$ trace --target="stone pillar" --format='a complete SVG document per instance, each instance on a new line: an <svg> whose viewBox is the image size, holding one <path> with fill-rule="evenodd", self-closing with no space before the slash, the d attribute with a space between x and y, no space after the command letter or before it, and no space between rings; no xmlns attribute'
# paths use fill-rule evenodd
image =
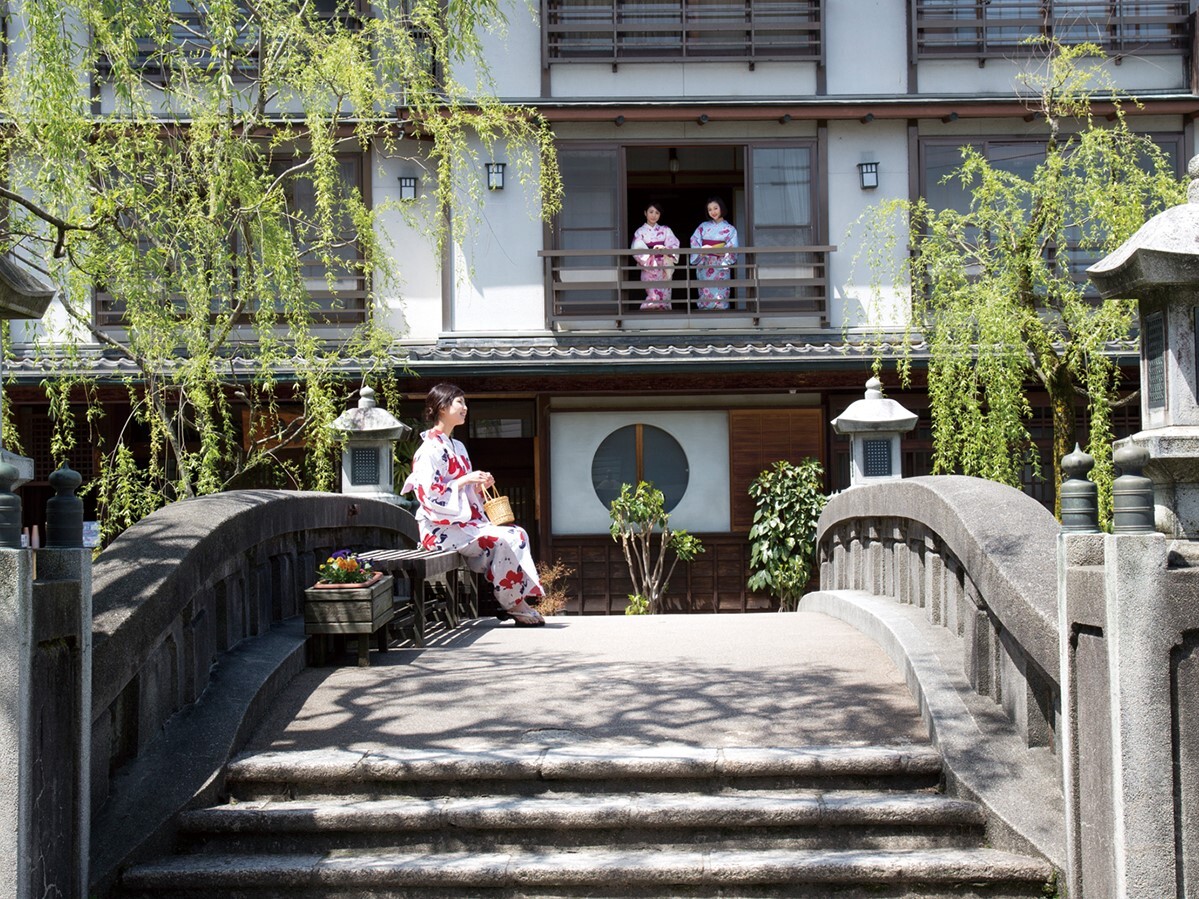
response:
<svg viewBox="0 0 1199 899"><path fill-rule="evenodd" d="M33 848L29 845L32 811L32 783L29 774L34 742L30 718L30 700L33 660L32 551L25 549L0 548L0 782L6 785L0 792L0 895L28 899L31 895L27 876L33 864Z"/></svg>
<svg viewBox="0 0 1199 899"><path fill-rule="evenodd" d="M1157 214L1115 251L1088 271L1104 298L1138 299L1141 346L1141 431L1121 442L1112 457L1123 473L1114 483L1114 533L1104 537L1064 533L1059 544L1059 609L1063 726L1063 769L1067 803L1068 888L1071 899L1106 897L1180 897L1199 895L1199 491L1199 317L1199 159L1189 162L1189 202Z"/></svg>
<svg viewBox="0 0 1199 899"><path fill-rule="evenodd" d="M78 501L72 494L79 475L61 470L51 477L63 506L50 522L60 536L58 547L37 552L38 578L33 579L33 550L0 548L0 780L8 786L0 795L0 895L29 899L47 896L80 897L87 896L90 814L89 796L91 675L91 558L79 535L73 547L65 545Z"/></svg>

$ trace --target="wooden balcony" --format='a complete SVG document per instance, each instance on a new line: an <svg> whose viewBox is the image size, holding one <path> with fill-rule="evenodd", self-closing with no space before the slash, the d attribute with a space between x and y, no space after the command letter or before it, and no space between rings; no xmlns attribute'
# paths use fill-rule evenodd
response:
<svg viewBox="0 0 1199 899"><path fill-rule="evenodd" d="M822 20L820 0L749 0L737 3L688 0L659 0L655 2L627 4L618 0L541 0L541 14L544 64L607 62L670 63L685 59L701 61L757 61L807 59L822 60Z"/></svg>
<svg viewBox="0 0 1199 899"><path fill-rule="evenodd" d="M1190 52L1192 24L1188 3L1175 0L1054 0L999 0L983 3L972 0L913 0L912 47L914 59L961 58L1002 58L1029 52L1031 48L1022 44L1025 39L1039 35L1055 38L1064 44L1095 43L1111 56L1177 54Z"/></svg>
<svg viewBox="0 0 1199 899"><path fill-rule="evenodd" d="M627 248L554 250L541 251L551 327L557 330L649 330L793 328L821 329L828 327L828 259L835 246L746 247L728 248L721 251L736 258L726 280L700 280L696 266L690 263L691 248L681 247L671 280L650 282L640 280L641 269L633 258L646 252ZM698 309L699 290L704 287L729 289L728 310ZM671 289L670 309L641 309L648 289Z"/></svg>

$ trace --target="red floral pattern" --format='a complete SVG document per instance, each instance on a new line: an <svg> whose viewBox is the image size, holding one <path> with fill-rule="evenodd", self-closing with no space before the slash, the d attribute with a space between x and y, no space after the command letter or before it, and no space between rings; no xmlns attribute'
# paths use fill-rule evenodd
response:
<svg viewBox="0 0 1199 899"><path fill-rule="evenodd" d="M524 597L543 595L535 565L530 553L527 533L520 527L491 525L485 516L481 499L473 485L456 483L462 476L473 470L464 446L460 442L431 429L422 435L422 443L413 459L413 470L401 492L414 492L419 504L415 514L421 533L420 545L426 549L453 549L463 554L472 570L483 573L494 586L497 599L507 609Z"/></svg>

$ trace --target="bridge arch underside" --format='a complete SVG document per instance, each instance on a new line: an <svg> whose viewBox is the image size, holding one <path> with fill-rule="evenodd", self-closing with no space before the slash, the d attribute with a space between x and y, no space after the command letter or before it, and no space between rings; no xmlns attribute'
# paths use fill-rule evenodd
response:
<svg viewBox="0 0 1199 899"><path fill-rule="evenodd" d="M804 597L800 609L823 612L848 622L878 641L906 677L934 742L944 755L949 791L981 801L990 811L988 826L993 844L1041 854L1062 871L1065 863L1064 804L1056 746L1061 705L1057 612L1057 521L1042 506L1019 491L991 482L956 475L908 479L852 488L830 499L817 528L821 590Z"/></svg>

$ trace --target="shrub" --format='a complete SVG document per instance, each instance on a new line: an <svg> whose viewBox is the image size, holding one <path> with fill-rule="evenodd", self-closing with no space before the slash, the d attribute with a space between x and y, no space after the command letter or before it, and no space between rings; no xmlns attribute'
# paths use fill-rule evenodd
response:
<svg viewBox="0 0 1199 899"><path fill-rule="evenodd" d="M635 591L629 600L632 606L634 596L644 599L646 614L660 613L670 577L678 561L689 561L704 550L701 541L684 530L670 530L669 515L665 510L663 494L649 483L642 481L635 486L624 484L618 497L610 505L610 515L613 522L610 531L615 541L620 541ZM665 560L673 554L668 569Z"/></svg>
<svg viewBox="0 0 1199 899"><path fill-rule="evenodd" d="M797 466L780 460L759 475L747 490L756 507L749 536L751 548L749 589L765 590L780 600L780 610L795 610L811 578L815 555L815 535L818 518L827 500L823 490L823 469L816 459L806 459Z"/></svg>
<svg viewBox="0 0 1199 899"><path fill-rule="evenodd" d="M569 598L566 588L566 581L574 573L574 569L568 567L560 560L556 560L552 566L546 567L539 571L540 580L544 593L537 607L543 616L547 617L559 614L564 610Z"/></svg>

